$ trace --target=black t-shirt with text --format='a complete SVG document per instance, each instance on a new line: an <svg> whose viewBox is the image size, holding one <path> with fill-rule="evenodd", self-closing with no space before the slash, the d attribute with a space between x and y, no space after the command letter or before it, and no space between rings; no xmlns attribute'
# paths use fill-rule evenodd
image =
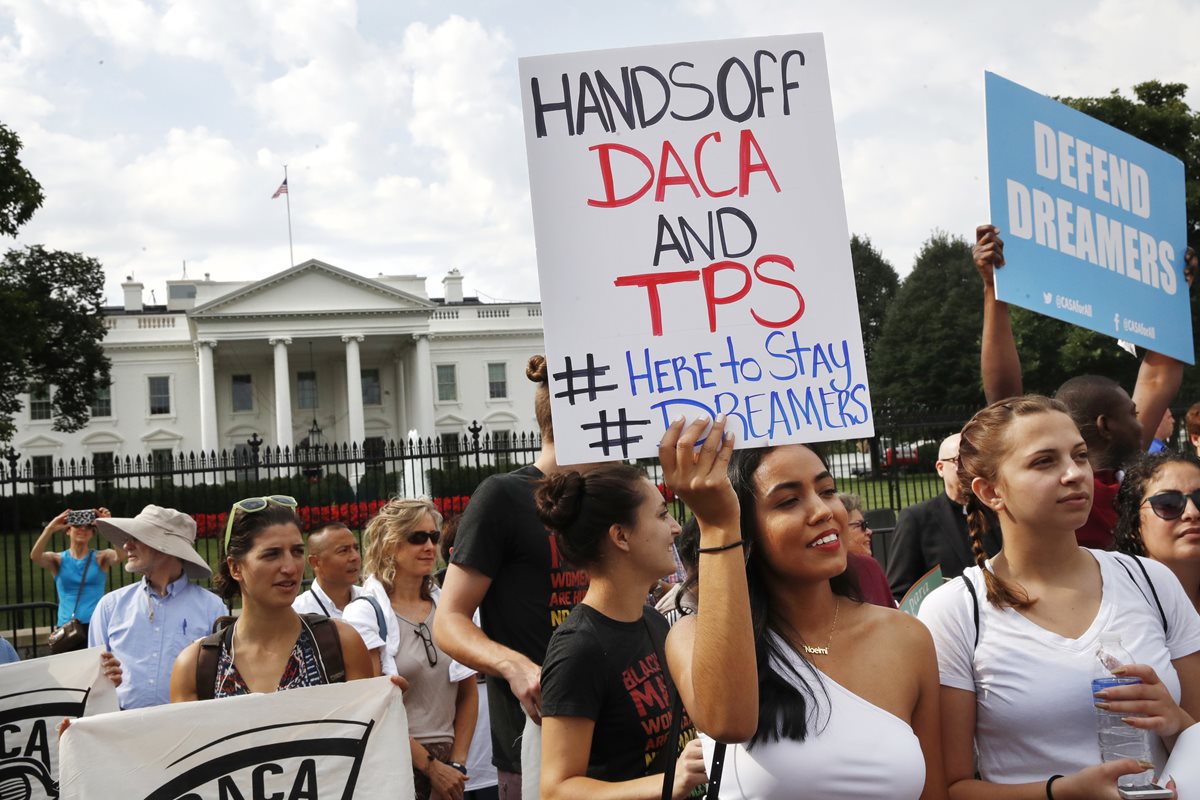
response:
<svg viewBox="0 0 1200 800"><path fill-rule="evenodd" d="M458 528L451 562L477 570L492 580L480 607L482 629L490 639L518 651L540 666L553 632L585 594L588 584L588 574L567 564L560 555L555 540L536 516L533 496L537 482L544 474L532 465L501 475L490 476L473 493ZM519 704L504 680L490 676L487 680L493 747L493 763L507 772L520 772L520 737L526 720Z"/></svg>
<svg viewBox="0 0 1200 800"><path fill-rule="evenodd" d="M588 605L579 605L553 635L542 670L542 717L566 716L588 718L595 722L586 776L605 781L629 780L664 771L665 765L659 754L670 735L674 691L670 678L661 661L669 625L652 607L646 607L641 621L623 622L609 618ZM677 745L680 749L697 734L685 716Z"/></svg>

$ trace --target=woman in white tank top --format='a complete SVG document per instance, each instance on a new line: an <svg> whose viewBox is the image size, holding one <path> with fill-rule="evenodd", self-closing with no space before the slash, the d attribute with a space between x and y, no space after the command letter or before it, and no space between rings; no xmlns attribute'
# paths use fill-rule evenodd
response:
<svg viewBox="0 0 1200 800"><path fill-rule="evenodd" d="M947 797L940 753L937 671L932 639L919 622L897 611L863 603L846 556L847 512L837 497L835 482L819 457L808 447L797 445L734 452L719 415L699 448L709 420L673 424L663 438L659 453L667 481L697 516L701 533L697 614L683 618L671 629L666 655L676 686L698 729L707 736L706 757L712 759L713 740L732 743L724 756L720 798L781 798L943 800Z"/></svg>

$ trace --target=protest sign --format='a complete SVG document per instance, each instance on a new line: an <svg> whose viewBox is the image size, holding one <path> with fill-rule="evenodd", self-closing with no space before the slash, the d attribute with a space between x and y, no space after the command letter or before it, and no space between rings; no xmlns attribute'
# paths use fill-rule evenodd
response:
<svg viewBox="0 0 1200 800"><path fill-rule="evenodd" d="M1169 778L1174 780L1178 800L1200 800L1200 725L1193 725L1179 734L1166 765L1159 777L1159 782L1165 784Z"/></svg>
<svg viewBox="0 0 1200 800"><path fill-rule="evenodd" d="M662 432L673 418L725 414L739 445L756 446L872 436L873 426L849 246L823 37L809 34L541 56L520 59L523 107L557 457L566 464L655 455Z"/></svg>
<svg viewBox="0 0 1200 800"><path fill-rule="evenodd" d="M920 606L932 591L942 585L945 581L939 564L929 571L913 584L900 601L898 605L899 610L917 617Z"/></svg>
<svg viewBox="0 0 1200 800"><path fill-rule="evenodd" d="M234 798L275 798L281 800L308 798L355 798L359 800L401 800L414 797L406 718L401 693L386 677L265 694L258 694L124 711L80 720L68 729L62 739L62 799L67 800L115 796L152 800L230 800Z"/></svg>
<svg viewBox="0 0 1200 800"><path fill-rule="evenodd" d="M56 729L62 719L118 711L115 687L100 671L100 654L104 648L92 648L0 666L0 764L0 796L35 800L58 797L59 745Z"/></svg>
<svg viewBox="0 0 1200 800"><path fill-rule="evenodd" d="M992 220L1004 236L1006 266L996 274L997 298L1158 352L1194 364L1189 293L1183 275L1186 228L1184 165L1177 158L1091 117L994 74L985 73L990 200Z"/></svg>

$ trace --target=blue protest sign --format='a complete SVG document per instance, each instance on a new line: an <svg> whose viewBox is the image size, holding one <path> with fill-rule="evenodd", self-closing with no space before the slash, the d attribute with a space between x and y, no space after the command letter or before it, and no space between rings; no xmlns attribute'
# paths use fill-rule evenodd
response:
<svg viewBox="0 0 1200 800"><path fill-rule="evenodd" d="M1183 165L1177 158L1080 112L989 72L985 76L990 199L992 219L1004 238L1007 265L996 273L997 298L1168 355L1190 364L1194 363L1188 290L1183 274L1186 233L1185 181Z"/></svg>

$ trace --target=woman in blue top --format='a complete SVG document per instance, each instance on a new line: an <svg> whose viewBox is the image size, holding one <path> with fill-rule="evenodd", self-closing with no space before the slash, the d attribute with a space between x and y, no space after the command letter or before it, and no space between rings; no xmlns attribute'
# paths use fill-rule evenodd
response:
<svg viewBox="0 0 1200 800"><path fill-rule="evenodd" d="M67 526L68 510L64 510L49 523L35 542L30 553L30 561L54 574L59 603L55 627L61 627L72 618L72 612L84 624L89 623L93 612L105 589L105 582L109 568L123 557L111 548L97 551L90 547L90 541L96 532L95 525ZM69 547L61 552L45 552L52 534L62 530L66 530ZM95 509L95 517L111 517L107 508ZM81 579L84 583L82 593L80 589Z"/></svg>

